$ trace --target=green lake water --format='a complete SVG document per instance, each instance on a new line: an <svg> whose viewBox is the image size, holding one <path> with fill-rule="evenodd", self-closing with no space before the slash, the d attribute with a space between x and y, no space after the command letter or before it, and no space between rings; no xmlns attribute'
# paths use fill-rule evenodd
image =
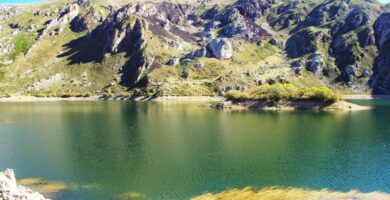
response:
<svg viewBox="0 0 390 200"><path fill-rule="evenodd" d="M64 200L73 199L118 199L120 194L129 193L141 195L148 199L185 199L208 192L219 192L231 188L242 188L248 186L259 188L274 186L299 187L314 189L328 188L333 190L344 191L355 189L365 192L377 191L390 192L390 100L376 100L374 101L355 101L360 104L376 106L374 110L345 113L334 113L305 111L289 112L269 112L263 111L229 112L203 108L193 104L172 104L144 103L111 101L103 102L46 102L24 103L0 103L0 169L13 168L18 178L36 177L54 181L62 181L72 185L71 189L54 195L54 199Z"/></svg>

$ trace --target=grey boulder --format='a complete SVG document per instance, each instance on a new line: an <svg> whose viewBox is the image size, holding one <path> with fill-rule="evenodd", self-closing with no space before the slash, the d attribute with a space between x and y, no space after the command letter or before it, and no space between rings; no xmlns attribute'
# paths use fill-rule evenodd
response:
<svg viewBox="0 0 390 200"><path fill-rule="evenodd" d="M233 55L233 46L231 42L229 40L225 39L213 39L208 45L207 47L213 57L220 59L230 59Z"/></svg>

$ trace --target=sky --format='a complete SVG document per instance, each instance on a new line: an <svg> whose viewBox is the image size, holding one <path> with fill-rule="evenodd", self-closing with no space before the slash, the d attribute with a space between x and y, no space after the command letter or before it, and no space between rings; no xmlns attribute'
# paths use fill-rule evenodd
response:
<svg viewBox="0 0 390 200"><path fill-rule="evenodd" d="M38 2L42 0L0 0L0 3L25 3Z"/></svg>

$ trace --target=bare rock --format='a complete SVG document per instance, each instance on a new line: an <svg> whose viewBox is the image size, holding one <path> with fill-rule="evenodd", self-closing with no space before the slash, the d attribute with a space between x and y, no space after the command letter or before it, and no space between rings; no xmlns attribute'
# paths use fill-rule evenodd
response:
<svg viewBox="0 0 390 200"><path fill-rule="evenodd" d="M204 64L202 63L198 63L194 64L194 66L195 69L200 69L204 67Z"/></svg>
<svg viewBox="0 0 390 200"><path fill-rule="evenodd" d="M318 74L322 72L324 67L324 60L322 54L318 52L315 52L311 57L309 61L309 66L308 66L310 71L316 74Z"/></svg>
<svg viewBox="0 0 390 200"><path fill-rule="evenodd" d="M24 27L23 26L23 25L19 23L10 23L9 26L11 29L18 29L18 30Z"/></svg>
<svg viewBox="0 0 390 200"><path fill-rule="evenodd" d="M22 186L18 186L16 180L13 169L8 169L3 172L0 172L0 199L7 200L47 200L44 196L37 192L35 192L28 188Z"/></svg>
<svg viewBox="0 0 390 200"><path fill-rule="evenodd" d="M389 73L390 67L390 13L384 13L377 19L374 25L375 36L376 38L376 43L379 50L379 55L376 60L374 71L374 73L372 77L371 84L374 89L374 94L390 94L390 77Z"/></svg>
<svg viewBox="0 0 390 200"><path fill-rule="evenodd" d="M181 65L186 66L193 60L186 58L184 59L183 59L180 61Z"/></svg>
<svg viewBox="0 0 390 200"><path fill-rule="evenodd" d="M209 43L207 47L213 57L220 59L230 59L233 55L233 46L231 42L229 40L225 39L214 39Z"/></svg>
<svg viewBox="0 0 390 200"><path fill-rule="evenodd" d="M201 17L204 19L212 20L216 18L216 17L219 13L221 9L220 8L218 5L216 5L214 6L205 12L203 13Z"/></svg>
<svg viewBox="0 0 390 200"><path fill-rule="evenodd" d="M81 16L76 17L72 22L72 26L71 27L74 32L81 32L86 30L90 30L100 22L102 21L102 14L99 12L95 10L91 10L85 15L81 17Z"/></svg>
<svg viewBox="0 0 390 200"><path fill-rule="evenodd" d="M180 61L178 57L174 56L176 57L172 57L168 60L167 65L172 66L177 66L178 65Z"/></svg>
<svg viewBox="0 0 390 200"><path fill-rule="evenodd" d="M77 3L73 3L75 4L72 4L63 11L61 13L56 19L51 20L47 22L45 26L40 32L38 36L37 40L42 40L48 32L51 29L55 27L61 27L65 26L68 22L72 21L79 13L79 6Z"/></svg>

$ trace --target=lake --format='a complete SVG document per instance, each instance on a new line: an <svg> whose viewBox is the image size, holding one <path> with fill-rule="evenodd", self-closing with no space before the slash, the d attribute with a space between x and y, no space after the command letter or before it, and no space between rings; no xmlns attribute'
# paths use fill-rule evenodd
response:
<svg viewBox="0 0 390 200"><path fill-rule="evenodd" d="M335 113L304 111L288 112L257 111L231 112L202 108L195 104L162 104L150 102L109 101L99 102L45 102L23 103L0 103L0 169L13 168L18 178L36 177L51 181L60 181L71 185L70 189L56 194L53 198L61 200L76 199L117 199L127 193L146 199L185 199L208 192L220 192L230 188L242 188L248 186L259 188L274 186L299 187L314 189L328 188L333 190L344 191L355 189L365 192L377 191L390 192L390 100L364 100L355 102L364 105L374 105L377 109L350 113Z"/></svg>

